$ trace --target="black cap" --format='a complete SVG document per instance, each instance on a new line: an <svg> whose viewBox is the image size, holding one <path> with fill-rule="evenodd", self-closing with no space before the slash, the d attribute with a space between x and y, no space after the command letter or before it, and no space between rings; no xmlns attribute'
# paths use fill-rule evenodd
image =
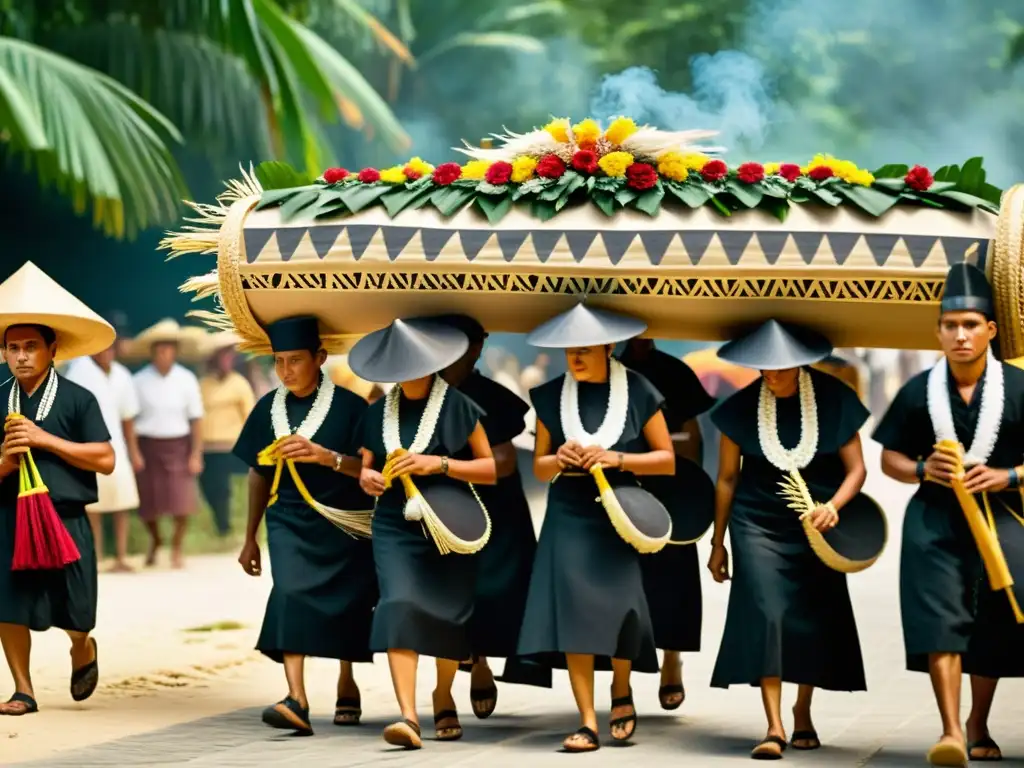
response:
<svg viewBox="0 0 1024 768"><path fill-rule="evenodd" d="M486 339L488 335L483 326L475 319L468 315L462 314L447 314L428 318L461 331L466 335L470 343L481 343Z"/></svg>
<svg viewBox="0 0 1024 768"><path fill-rule="evenodd" d="M527 343L536 347L562 349L581 347L599 346L618 343L639 335L647 329L647 325L644 321L628 316L590 307L583 303L579 303L571 309L549 320L531 332L526 339Z"/></svg>
<svg viewBox="0 0 1024 768"><path fill-rule="evenodd" d="M433 318L397 319L387 327L369 334L358 341L348 354L348 365L356 375L368 381L391 383L416 380L443 370L461 358L469 347L469 341L465 333Z"/></svg>
<svg viewBox="0 0 1024 768"><path fill-rule="evenodd" d="M941 312L970 311L980 312L990 319L994 319L994 304L992 291L984 272L972 264L965 262L952 265L947 275L941 302Z"/></svg>
<svg viewBox="0 0 1024 768"><path fill-rule="evenodd" d="M782 370L801 367L822 361L831 354L833 347L825 337L812 330L771 319L738 338L723 345L716 353L720 359L744 367L759 370Z"/></svg>
<svg viewBox="0 0 1024 768"><path fill-rule="evenodd" d="M313 316L296 316L281 319L268 325L265 329L274 353L302 350L306 350L315 353L321 348L319 325L317 318Z"/></svg>

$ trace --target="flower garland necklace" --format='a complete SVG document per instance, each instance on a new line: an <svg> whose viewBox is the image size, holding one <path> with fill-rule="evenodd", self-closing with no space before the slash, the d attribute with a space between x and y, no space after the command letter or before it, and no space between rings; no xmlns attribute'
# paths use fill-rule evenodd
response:
<svg viewBox="0 0 1024 768"><path fill-rule="evenodd" d="M579 388L578 383L571 373L566 373L563 378L560 407L560 418L563 433L566 439L578 441L585 446L596 445L606 450L610 448L620 439L624 431L627 418L629 398L627 368L615 358L610 358L608 364L609 395L605 416L598 430L592 434L587 432L582 422L579 409Z"/></svg>
<svg viewBox="0 0 1024 768"><path fill-rule="evenodd" d="M323 424L331 407L335 390L335 386L331 378L322 375L312 407L297 429L293 430L289 425L286 406L286 399L289 392L285 385L280 385L275 392L271 410L271 418L275 439L279 439L295 434L305 438L310 441Z"/></svg>
<svg viewBox="0 0 1024 768"><path fill-rule="evenodd" d="M41 424L48 416L53 406L58 389L58 377L55 371L51 366L34 421ZM21 413L21 384L15 381L9 393L8 400L8 413Z"/></svg>
<svg viewBox="0 0 1024 768"><path fill-rule="evenodd" d="M816 455L819 437L818 417L813 382L810 374L801 367L798 378L798 395L800 400L801 436L796 448L786 449L780 441L777 426L777 399L762 378L758 408L758 436L761 449L766 459L775 467L786 472L799 471L809 465Z"/></svg>
<svg viewBox="0 0 1024 768"><path fill-rule="evenodd" d="M415 437L408 449L408 453L419 454L425 451L434 435L448 388L447 382L439 376L435 375L424 411L421 416ZM401 385L396 385L386 394L383 425L383 441L387 456L402 448L400 430L399 410L401 395Z"/></svg>
<svg viewBox="0 0 1024 768"><path fill-rule="evenodd" d="M966 467L987 464L998 438L1004 410L1004 378L1002 366L989 348L984 375L980 409L972 443L965 453L963 462ZM937 443L948 439L959 444L953 419L948 386L948 362L943 358L930 370L928 378L927 406Z"/></svg>

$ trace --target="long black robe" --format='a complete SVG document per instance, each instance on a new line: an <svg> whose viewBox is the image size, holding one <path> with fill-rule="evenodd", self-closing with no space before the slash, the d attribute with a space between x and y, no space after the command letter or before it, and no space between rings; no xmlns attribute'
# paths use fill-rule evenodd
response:
<svg viewBox="0 0 1024 768"><path fill-rule="evenodd" d="M758 435L759 379L720 404L711 414L720 431L739 446L743 460L728 527L732 560L732 576L725 630L711 683L714 688L738 684L758 685L763 677L777 677L787 682L840 691L858 691L866 688L862 656L845 574L829 569L812 551L797 515L778 492L785 475L763 456ZM839 452L866 421L868 413L853 390L834 377L811 370L819 424L818 453L801 474L812 488L816 500L826 500L841 484L846 474ZM777 400L777 421L780 443L789 450L799 443L801 431L800 397L794 396Z"/></svg>
<svg viewBox="0 0 1024 768"><path fill-rule="evenodd" d="M1024 629L1014 621L1006 594L991 591L973 538L953 491L933 482L923 482L909 503L904 517L900 570L900 601L908 670L928 672L927 657L930 653L969 653L964 659L964 670L992 677L1024 676L1020 650L1024 645ZM932 453L936 439L927 405L929 371L921 372L903 386L872 436L886 448L915 459L924 459ZM1017 466L1024 460L1024 371L1001 362L1004 376L1004 410L998 438L987 465L996 469ZM1014 520L1003 504L1021 514L1021 496L1018 490L988 495L1003 549L1015 579L1017 599L1024 603L1024 544L1024 527ZM964 402L952 376L948 376L950 406L957 438L966 447L972 444L984 393L984 378L977 383L970 403Z"/></svg>
<svg viewBox="0 0 1024 768"><path fill-rule="evenodd" d="M702 597L699 561L696 544L684 546L668 546L659 552L642 558L644 585L653 624L656 646L663 650L696 652L700 650L702 622ZM716 400L708 395L694 371L682 360L656 349L643 359L630 357L628 350L620 359L626 365L646 377L665 398L664 410L669 431L673 434L681 432L687 422L710 409ZM670 496L679 490L672 478L652 476L643 478L643 487L667 504ZM677 474L682 471L684 459L677 456Z"/></svg>
<svg viewBox="0 0 1024 768"><path fill-rule="evenodd" d="M273 583L256 649L280 663L285 653L360 662L373 661L369 646L371 620L378 595L370 541L351 537L305 503L285 466L282 471L277 501L265 511ZM356 456L362 444L362 423L368 406L361 397L336 386L328 416L311 440L316 444L347 456ZM373 500L361 491L357 480L317 464L297 463L298 474L314 499L322 504L352 511L373 509ZM275 440L270 414L275 392L264 395L250 413L232 453L272 483L274 467L259 466L256 455ZM297 429L312 407L316 392L305 398L286 395L286 407L290 428Z"/></svg>
<svg viewBox="0 0 1024 768"><path fill-rule="evenodd" d="M378 500L373 525L373 555L380 588L380 599L374 614L370 647L378 652L394 649L411 650L426 656L462 661L471 657L470 624L474 606L478 557L456 554L440 555L432 538L424 534L421 523L406 520L403 513L406 497L401 483L396 481ZM455 457L465 448L482 415L479 407L455 388L449 386L433 436L423 454ZM375 469L382 470L387 457L383 439L383 423L387 399L383 398L369 407L363 445L373 453ZM399 412L401 444L407 448L412 444L428 399L411 400L400 395ZM465 484L446 476L412 477L421 492L436 484Z"/></svg>
<svg viewBox="0 0 1024 768"><path fill-rule="evenodd" d="M19 473L15 471L0 482L0 622L30 627L34 631L43 631L52 627L81 632L91 631L95 627L97 598L97 568L94 540L85 507L98 499L95 473L73 467L54 454L39 450L32 450L33 457L56 509L80 552L81 558L60 570L11 572L16 519L15 513L19 486ZM111 439L95 396L84 388L60 376L57 394L49 414L38 426L58 438L77 443L106 443ZM45 386L44 382L30 398L21 392L21 414L27 418L35 419ZM5 414L10 390L17 383L12 380L0 386L0 398Z"/></svg>
<svg viewBox="0 0 1024 768"><path fill-rule="evenodd" d="M530 508L524 490L519 467L510 475L499 479L496 485L477 487L478 494L490 513L492 530L489 542L477 556L478 562L475 603L469 630L473 651L477 656L507 658L502 681L551 687L550 669L528 664L515 656L537 544ZM492 446L508 443L525 430L529 405L509 389L474 370L458 389L482 409L481 423ZM472 458L467 446L467 456L458 458Z"/></svg>
<svg viewBox="0 0 1024 768"><path fill-rule="evenodd" d="M631 660L635 671L656 673L659 669L651 620L644 589L640 554L618 535L599 501L593 477L564 475L550 485L546 513L538 544L518 649L520 655L532 657L547 666L565 668L565 653L594 655L597 669L610 669L610 658ZM629 396L626 426L619 441L609 450L634 453L650 451L643 434L644 427L663 405L663 398L645 378L633 371L627 371ZM548 429L554 449L565 442L560 415L562 376L536 388L530 394L539 421ZM579 403L582 426L589 431L599 429L608 405L609 383L579 383ZM607 470L606 477L612 486L637 483L633 474Z"/></svg>

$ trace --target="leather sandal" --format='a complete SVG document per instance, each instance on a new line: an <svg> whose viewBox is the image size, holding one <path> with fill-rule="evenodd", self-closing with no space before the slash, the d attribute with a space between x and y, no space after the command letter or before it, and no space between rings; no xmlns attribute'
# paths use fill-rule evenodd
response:
<svg viewBox="0 0 1024 768"><path fill-rule="evenodd" d="M971 762L996 761L1002 761L1002 756L1001 749L995 741L989 736L985 736L974 741L968 743L968 757ZM974 756L975 750L989 750L998 752L998 755L986 756Z"/></svg>
<svg viewBox="0 0 1024 768"><path fill-rule="evenodd" d="M22 708L18 711L14 712L8 711L0 712L0 716L20 716L37 713L39 709L37 703L33 697L27 694L19 692L15 692L8 701L7 704L21 704Z"/></svg>
<svg viewBox="0 0 1024 768"><path fill-rule="evenodd" d="M470 688L470 699L473 712L478 719L486 719L495 711L497 703L498 691L496 686L493 682L490 686L476 689Z"/></svg>
<svg viewBox="0 0 1024 768"><path fill-rule="evenodd" d="M92 696L98 686L98 645L96 640L90 637L94 653L94 660L72 672L70 683L70 692L73 700L77 702L85 701Z"/></svg>
<svg viewBox="0 0 1024 768"><path fill-rule="evenodd" d="M407 750L420 749L422 745L420 726L411 720L406 719L389 725L383 730L383 738L389 745L401 747Z"/></svg>
<svg viewBox="0 0 1024 768"><path fill-rule="evenodd" d="M658 692L659 702L663 710L669 711L673 711L679 708L685 700L685 690L682 684L661 685ZM680 695L679 701L669 701L667 697Z"/></svg>
<svg viewBox="0 0 1024 768"><path fill-rule="evenodd" d="M435 736L438 741L453 741L461 739L463 735L463 731L458 719L457 711L453 709L446 709L434 715L435 731ZM455 720L455 725L440 726L439 724L446 720Z"/></svg>
<svg viewBox="0 0 1024 768"><path fill-rule="evenodd" d="M963 744L949 738L943 738L930 749L927 754L927 761L934 766L948 766L958 768L962 768L968 765L968 756Z"/></svg>
<svg viewBox="0 0 1024 768"><path fill-rule="evenodd" d="M808 751L819 749L822 746L820 740L815 730L802 730L794 731L790 738L789 746L795 750ZM795 742L809 742L809 745L800 745Z"/></svg>
<svg viewBox="0 0 1024 768"><path fill-rule="evenodd" d="M611 700L611 709L628 706L634 709L632 714L609 720L609 725L612 737L616 742L625 742L632 738L635 734L638 725L638 721L635 706L633 700L632 689L627 696ZM615 736L615 730L618 726L625 728L631 724L633 725L632 729L627 729L627 735L620 737Z"/></svg>
<svg viewBox="0 0 1024 768"><path fill-rule="evenodd" d="M310 721L308 708L303 708L298 701L289 696L287 696L279 702L266 708L262 714L262 721L268 726L283 730L292 730L298 735L309 736L314 734Z"/></svg>
<svg viewBox="0 0 1024 768"><path fill-rule="evenodd" d="M334 724L338 726L356 726L360 724L361 716L361 699L358 697L343 697L337 699L334 718Z"/></svg>
<svg viewBox="0 0 1024 768"><path fill-rule="evenodd" d="M751 752L751 758L757 760L778 760L783 758L783 754L788 746L786 740L776 735L770 735L760 742ZM773 745L778 747L778 751L768 748L768 745Z"/></svg>
<svg viewBox="0 0 1024 768"><path fill-rule="evenodd" d="M600 748L600 744L598 734L590 728L583 726L563 741L563 751L570 753L578 753L595 751ZM581 736L585 742L583 745L569 741L575 736Z"/></svg>

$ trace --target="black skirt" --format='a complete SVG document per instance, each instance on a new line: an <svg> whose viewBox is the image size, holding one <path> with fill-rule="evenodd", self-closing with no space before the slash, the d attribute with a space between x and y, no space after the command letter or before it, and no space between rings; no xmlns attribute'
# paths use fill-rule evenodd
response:
<svg viewBox="0 0 1024 768"><path fill-rule="evenodd" d="M266 522L273 581L257 649L275 661L281 662L285 653L358 662L373 661L369 643L371 623L377 594L371 543L367 540L352 538L307 505L279 501L267 510Z"/></svg>
<svg viewBox="0 0 1024 768"><path fill-rule="evenodd" d="M652 621L656 647L662 650L684 652L699 652L701 645L702 617L702 591L700 575L700 564L696 544L682 546L670 545L655 554L643 555L640 559L642 567L644 589Z"/></svg>

